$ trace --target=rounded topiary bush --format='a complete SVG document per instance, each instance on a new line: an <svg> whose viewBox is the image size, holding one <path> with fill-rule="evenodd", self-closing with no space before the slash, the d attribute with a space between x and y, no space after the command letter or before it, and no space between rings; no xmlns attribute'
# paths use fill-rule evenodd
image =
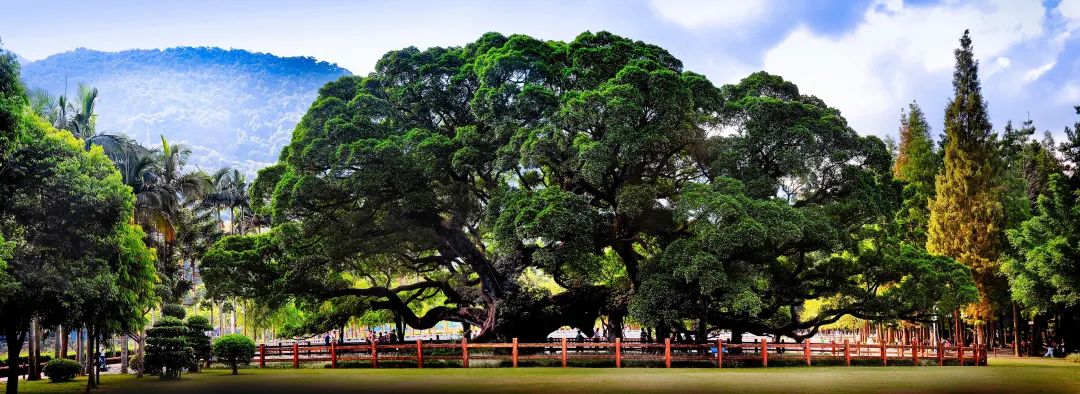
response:
<svg viewBox="0 0 1080 394"><path fill-rule="evenodd" d="M69 359L56 359L48 362L42 372L48 377L51 382L65 382L72 381L82 368L82 365L77 361Z"/></svg>
<svg viewBox="0 0 1080 394"><path fill-rule="evenodd" d="M238 374L237 364L248 364L255 355L256 345L254 341L244 335L236 334L230 334L219 337L213 344L213 352L221 362L231 366L233 375Z"/></svg>
<svg viewBox="0 0 1080 394"><path fill-rule="evenodd" d="M182 320L171 316L166 316L157 321L152 328L147 330L145 365L146 371L152 374L157 374L163 379L180 379L181 370L190 366L194 357L194 351L188 343L188 337L189 329Z"/></svg>
<svg viewBox="0 0 1080 394"><path fill-rule="evenodd" d="M178 319L182 319L186 316L186 312L183 306L175 304L167 304L162 307L162 315L172 317L174 317Z"/></svg>

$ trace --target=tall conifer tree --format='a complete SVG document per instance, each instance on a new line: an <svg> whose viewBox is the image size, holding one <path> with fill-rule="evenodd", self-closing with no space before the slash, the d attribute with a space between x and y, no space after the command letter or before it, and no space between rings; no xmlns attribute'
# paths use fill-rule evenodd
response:
<svg viewBox="0 0 1080 394"><path fill-rule="evenodd" d="M962 46L955 51L956 64L954 72L954 96L948 103L945 119L944 169L936 178L936 195L930 205L930 218L927 250L932 253L951 257L971 268L979 291L979 301L967 308L965 314L977 324L980 337L983 332L983 323L993 318L990 292L999 261L1002 225L1004 215L1001 201L1000 168L997 157L997 142L990 123L978 78L978 63L975 59L969 32L965 31L960 41Z"/></svg>
<svg viewBox="0 0 1080 394"><path fill-rule="evenodd" d="M930 136L930 127L923 112L916 102L911 102L907 111L902 113L901 121L899 150L894 167L894 178L904 182L902 209L897 212L896 220L900 228L903 240L914 245L922 245L926 243L929 214L928 204L935 194L935 178L941 167L941 157L933 151L933 142Z"/></svg>

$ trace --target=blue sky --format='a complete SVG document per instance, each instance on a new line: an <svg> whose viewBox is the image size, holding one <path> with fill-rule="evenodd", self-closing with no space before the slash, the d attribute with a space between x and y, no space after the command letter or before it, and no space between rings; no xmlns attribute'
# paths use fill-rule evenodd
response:
<svg viewBox="0 0 1080 394"><path fill-rule="evenodd" d="M805 93L817 95L841 111L861 134L895 135L901 107L917 99L928 115L935 132L940 131L946 101L951 91L952 53L964 28L972 29L976 53L982 63L981 76L995 126L999 130L1007 120L1021 121L1030 117L1040 129L1058 134L1078 119L1071 107L1080 104L1080 0L950 0L938 1L864 0L842 1L808 0L743 0L739 1L667 0L487 1L183 1L38 1L0 0L0 10L8 15L0 31L5 47L31 60L80 47L104 50L171 47L184 45L235 48L292 56L303 55L337 63L359 74L367 73L384 52L410 45L420 47L462 45L489 31L526 34L545 39L569 40L584 30L606 30L665 47L684 62L686 68L706 75L717 84L731 83L761 68L796 82Z"/></svg>

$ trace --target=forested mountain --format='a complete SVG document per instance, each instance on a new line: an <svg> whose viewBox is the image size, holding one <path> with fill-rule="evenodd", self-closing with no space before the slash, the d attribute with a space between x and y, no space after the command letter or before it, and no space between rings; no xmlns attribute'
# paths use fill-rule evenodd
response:
<svg viewBox="0 0 1080 394"><path fill-rule="evenodd" d="M289 140L291 131L315 98L320 86L351 72L336 65L307 57L284 57L233 49L181 47L161 50L130 50L119 52L104 52L81 48L24 64L22 74L28 88L42 88L55 95L74 95L80 82L100 89L96 112L97 129L106 133L124 133L147 145L159 144L161 133L172 141L188 143L193 151L193 164L208 169L230 166L251 174L257 169L275 161L281 149Z"/></svg>

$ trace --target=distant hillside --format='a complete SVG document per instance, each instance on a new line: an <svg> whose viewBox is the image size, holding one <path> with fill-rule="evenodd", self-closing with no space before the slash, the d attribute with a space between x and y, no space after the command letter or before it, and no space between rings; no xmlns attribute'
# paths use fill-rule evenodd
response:
<svg viewBox="0 0 1080 394"><path fill-rule="evenodd" d="M288 143L293 128L316 97L318 89L325 83L351 73L346 69L308 57L283 57L240 50L182 47L162 50L134 50L111 52L80 49L55 55L23 65L22 74L27 86L43 88L55 94L64 93L66 77L68 94L74 97L79 81L99 88L100 96L97 109L99 130L124 133L147 145L160 145L159 134L163 134L172 142L186 142L193 147L193 163L209 171L223 165L233 166L251 174L257 169L274 162L283 146Z"/></svg>

